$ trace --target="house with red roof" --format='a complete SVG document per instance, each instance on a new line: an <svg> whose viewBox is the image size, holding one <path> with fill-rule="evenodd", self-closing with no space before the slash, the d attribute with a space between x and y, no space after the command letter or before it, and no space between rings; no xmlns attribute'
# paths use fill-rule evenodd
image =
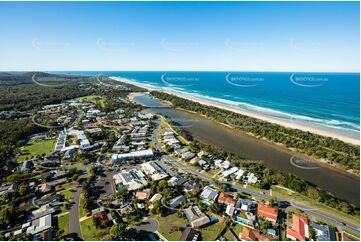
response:
<svg viewBox="0 0 361 242"><path fill-rule="evenodd" d="M277 222L278 214L278 208L274 208L270 206L263 204L258 204L257 213L260 217L264 217L263 218L272 222Z"/></svg>
<svg viewBox="0 0 361 242"><path fill-rule="evenodd" d="M292 227L287 227L286 234L287 238L291 239L292 240L306 241L306 238L310 238L309 237L308 220L306 218L293 214L292 223Z"/></svg>
<svg viewBox="0 0 361 242"><path fill-rule="evenodd" d="M224 204L235 206L236 202L237 201L233 198L234 197L226 193L222 192L221 192L218 197L218 202Z"/></svg>
<svg viewBox="0 0 361 242"><path fill-rule="evenodd" d="M101 223L109 221L113 221L111 220L113 219L111 215L106 213L105 209L102 207L92 210L92 216L96 218L98 218Z"/></svg>

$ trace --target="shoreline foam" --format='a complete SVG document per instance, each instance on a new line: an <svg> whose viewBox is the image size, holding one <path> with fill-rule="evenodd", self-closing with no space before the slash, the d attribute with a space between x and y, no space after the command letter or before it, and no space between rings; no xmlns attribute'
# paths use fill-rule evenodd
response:
<svg viewBox="0 0 361 242"><path fill-rule="evenodd" d="M261 120L271 123L277 124L288 128L297 129L304 131L309 132L323 136L335 138L345 142L350 143L354 145L360 145L360 140L355 138L350 137L330 131L325 130L323 129L319 129L305 125L297 123L281 120L257 113L254 113L240 108L232 107L227 105L214 102L210 100L206 100L203 98L196 97L175 91L173 92L158 89L150 85L140 83L131 81L129 79L117 77L109 77L113 80L130 84L141 87L150 91L158 91L177 96L181 98L189 99L190 100L204 105L211 106L230 111Z"/></svg>

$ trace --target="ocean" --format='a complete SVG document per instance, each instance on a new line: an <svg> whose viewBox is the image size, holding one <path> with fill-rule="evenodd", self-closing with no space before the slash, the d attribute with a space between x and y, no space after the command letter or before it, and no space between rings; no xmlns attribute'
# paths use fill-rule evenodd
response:
<svg viewBox="0 0 361 242"><path fill-rule="evenodd" d="M238 108L257 113L281 120L294 122L330 131L354 138L358 138L360 134L360 73L312 73L260 72L185 72L151 71L63 71L50 73L56 73L80 75L101 75L114 76L126 78L133 82L149 85L157 89L178 92Z"/></svg>

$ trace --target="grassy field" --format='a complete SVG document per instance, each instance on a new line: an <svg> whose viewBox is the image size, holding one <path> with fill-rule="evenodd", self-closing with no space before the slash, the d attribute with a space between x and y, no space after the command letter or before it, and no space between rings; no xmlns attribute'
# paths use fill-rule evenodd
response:
<svg viewBox="0 0 361 242"><path fill-rule="evenodd" d="M225 234L224 233L224 238L228 241L234 241L234 239L233 235L230 230L227 230Z"/></svg>
<svg viewBox="0 0 361 242"><path fill-rule="evenodd" d="M86 96L78 98L76 99L79 100L84 100L95 103L99 102L102 108L103 106L103 109L106 105L106 101L103 97L94 95L89 95L91 96Z"/></svg>
<svg viewBox="0 0 361 242"><path fill-rule="evenodd" d="M69 231L69 214L64 214L66 215L58 216L58 225L59 229L63 229L64 230L63 235L64 236L68 235Z"/></svg>
<svg viewBox="0 0 361 242"><path fill-rule="evenodd" d="M91 218L90 218L80 222L82 232L82 236L85 241L100 241L105 235L109 234L110 227L104 229L96 228Z"/></svg>
<svg viewBox="0 0 361 242"><path fill-rule="evenodd" d="M224 222L223 224L213 224L201 230L202 240L205 241L215 241L216 239L225 227L226 226Z"/></svg>
<svg viewBox="0 0 361 242"><path fill-rule="evenodd" d="M241 224L237 223L236 224L233 228L233 230L238 237L242 232L243 228L243 226Z"/></svg>
<svg viewBox="0 0 361 242"><path fill-rule="evenodd" d="M17 159L18 162L22 162L26 160L31 159L32 156L35 157L40 154L40 156L44 154L46 155L52 152L54 148L56 140L57 139L50 139L48 140L33 142L28 143L26 146L22 147L22 149Z"/></svg>
<svg viewBox="0 0 361 242"><path fill-rule="evenodd" d="M181 235L181 230L178 230L176 226L184 227L188 222L185 218L179 218L177 214L171 214L171 215L164 217L158 216L154 217L158 220L159 224L158 232L160 232L167 240L174 241L179 240L179 239Z"/></svg>

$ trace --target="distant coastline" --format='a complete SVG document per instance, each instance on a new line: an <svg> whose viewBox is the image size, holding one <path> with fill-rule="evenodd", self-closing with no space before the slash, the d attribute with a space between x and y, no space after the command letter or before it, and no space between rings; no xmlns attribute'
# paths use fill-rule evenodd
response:
<svg viewBox="0 0 361 242"><path fill-rule="evenodd" d="M205 105L211 106L230 111L251 117L262 120L268 122L280 125L288 128L297 129L308 132L324 136L329 137L335 138L350 144L356 145L360 145L360 140L355 138L350 137L337 133L300 124L299 123L289 122L266 116L260 113L256 113L241 109L242 108L233 107L223 104L217 103L213 101L204 99L203 98L195 97L191 95L179 92L173 91L172 92L164 90L160 90L153 86L136 82L130 81L129 79L111 76L110 78L116 81L123 82L135 85L141 87L150 91L159 91L163 92L183 98L185 98L198 103Z"/></svg>

